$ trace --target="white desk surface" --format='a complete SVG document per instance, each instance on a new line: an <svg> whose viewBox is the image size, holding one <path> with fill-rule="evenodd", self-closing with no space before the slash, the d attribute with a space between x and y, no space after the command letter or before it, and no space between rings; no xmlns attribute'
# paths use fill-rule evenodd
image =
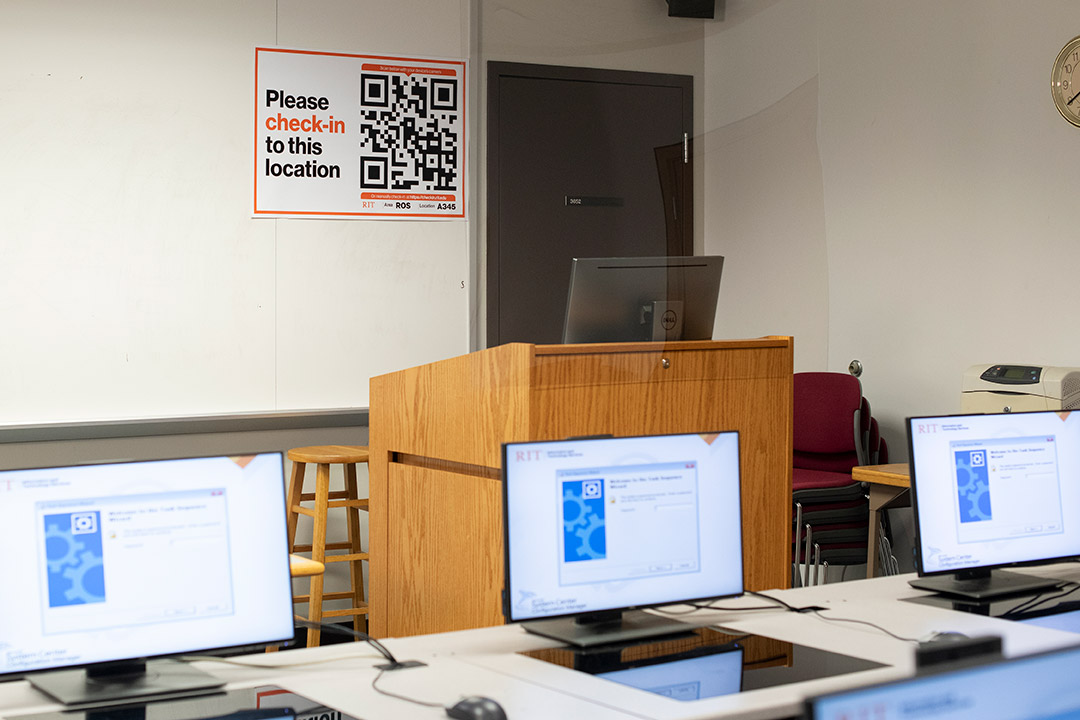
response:
<svg viewBox="0 0 1080 720"><path fill-rule="evenodd" d="M515 625L383 641L399 659L418 659L428 666L383 674L379 687L421 700L451 704L464 695L484 695L498 700L511 720L526 718L657 718L663 720L734 717L747 719L792 717L802 712L803 699L823 692L907 676L913 671L913 645L871 627L823 619L830 617L870 621L906 638L922 638L935 631L956 631L972 636L987 634L1002 635L1006 657L1080 644L1080 635L897 600L927 594L910 588L904 575L768 593L797 606L818 605L827 608L821 616L776 610L738 611L701 611L691 615L695 620L706 619L724 629L761 635L883 663L888 667L692 702L681 702L517 654L524 650L558 647L559 643L531 635ZM319 648L247 656L241 659L267 666L260 668L238 667L217 662L197 662L198 666L228 681L230 687L278 685L357 718L446 718L440 708L426 708L378 694L370 686L381 657L365 643L346 643ZM0 715L5 718L29 712L60 709L23 681L0 684ZM1023 571L1080 582L1080 564L1070 563ZM724 607L759 606L766 602L751 596L716 603Z"/></svg>

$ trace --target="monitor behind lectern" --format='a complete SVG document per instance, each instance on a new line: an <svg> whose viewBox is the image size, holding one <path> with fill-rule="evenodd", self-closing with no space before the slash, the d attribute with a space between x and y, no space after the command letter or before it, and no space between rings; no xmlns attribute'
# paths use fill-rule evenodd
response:
<svg viewBox="0 0 1080 720"><path fill-rule="evenodd" d="M706 340L712 337L724 259L720 256L686 256L682 257L579 258L573 259L562 341L566 343Z"/></svg>

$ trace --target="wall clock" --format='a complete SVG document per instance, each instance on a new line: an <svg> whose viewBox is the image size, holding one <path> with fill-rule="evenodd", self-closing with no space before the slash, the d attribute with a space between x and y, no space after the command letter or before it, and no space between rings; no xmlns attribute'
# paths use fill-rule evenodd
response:
<svg viewBox="0 0 1080 720"><path fill-rule="evenodd" d="M1051 91L1055 105L1062 116L1075 126L1080 127L1080 73L1078 69L1080 65L1080 35L1067 43L1062 49L1055 60L1053 65L1051 83Z"/></svg>

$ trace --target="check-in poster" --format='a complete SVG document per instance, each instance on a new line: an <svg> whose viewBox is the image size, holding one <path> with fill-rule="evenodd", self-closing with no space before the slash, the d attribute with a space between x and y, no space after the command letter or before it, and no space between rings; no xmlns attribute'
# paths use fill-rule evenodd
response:
<svg viewBox="0 0 1080 720"><path fill-rule="evenodd" d="M465 61L359 55L278 48L255 48L254 216L276 217L424 219L463 219L465 215Z"/></svg>

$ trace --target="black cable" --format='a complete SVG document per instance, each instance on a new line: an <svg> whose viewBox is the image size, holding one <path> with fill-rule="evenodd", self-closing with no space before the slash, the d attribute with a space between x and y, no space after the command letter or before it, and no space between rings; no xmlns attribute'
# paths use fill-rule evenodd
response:
<svg viewBox="0 0 1080 720"><path fill-rule="evenodd" d="M921 642L915 638L909 638L898 635L881 626L871 622L867 621L849 618L832 618L821 615L822 610L827 610L828 608L812 609L809 611L822 620L828 622L842 622L865 625L875 629L889 636L901 641L917 644Z"/></svg>
<svg viewBox="0 0 1080 720"><path fill-rule="evenodd" d="M369 635L346 627L329 623L317 623L305 620L296 619L296 624L307 628L316 629L352 636L367 642L374 647L390 662L390 666L381 666L376 676L372 679L371 686L379 694L427 707L446 708L442 703L427 702L388 691L378 687L377 683L386 671L421 665L424 663L415 663L411 661L399 662L386 647L377 640Z"/></svg>
<svg viewBox="0 0 1080 720"><path fill-rule="evenodd" d="M378 693L390 697L423 706L430 707L445 708L444 704L418 700L413 698L391 692L378 687L377 682L387 670L382 668L372 680L371 687Z"/></svg>
<svg viewBox="0 0 1080 720"><path fill-rule="evenodd" d="M701 604L691 603L689 604L697 609L703 609L730 612L766 610L777 610L784 609L774 605L764 605L740 607L728 607L718 606L711 603Z"/></svg>
<svg viewBox="0 0 1080 720"><path fill-rule="evenodd" d="M716 600L706 603L689 602L680 604L693 608L686 611L674 611L661 608L652 608L653 611L663 615L674 616L688 615L701 610L711 610L729 612L766 610L777 610L782 608L777 605L760 606L729 607L717 606ZM759 596L782 605L784 609L798 611L800 610L777 599L751 591L747 591L743 594Z"/></svg>
<svg viewBox="0 0 1080 720"><path fill-rule="evenodd" d="M294 624L307 628L348 635L367 642L378 651L394 666L400 666L401 664L386 647L377 640L368 634L335 624L320 622L314 622L297 618Z"/></svg>
<svg viewBox="0 0 1080 720"><path fill-rule="evenodd" d="M757 597L764 599L777 604L781 606L789 611L803 613L811 611L813 608L798 608L780 599L760 592L747 590L745 593Z"/></svg>
<svg viewBox="0 0 1080 720"><path fill-rule="evenodd" d="M665 616L676 616L689 615L699 611L705 607L691 603L684 603L692 608L691 610L683 611L678 611L668 610L660 607L652 608L652 611Z"/></svg>
<svg viewBox="0 0 1080 720"><path fill-rule="evenodd" d="M1080 589L1080 584L1070 582L1055 587L1053 590L1049 590L1038 594L999 616L1007 619L1030 611L1045 603L1065 597L1079 589ZM1050 594L1057 591L1062 591L1055 595Z"/></svg>
<svg viewBox="0 0 1080 720"><path fill-rule="evenodd" d="M869 626L894 638L906 642L919 643L918 639L900 636L877 624L867 621L848 618L837 618L822 616L821 612L832 609L818 606L796 607L778 598L755 591L745 591L749 594L777 603L790 611L800 613L812 613L820 619L827 622L844 622Z"/></svg>

